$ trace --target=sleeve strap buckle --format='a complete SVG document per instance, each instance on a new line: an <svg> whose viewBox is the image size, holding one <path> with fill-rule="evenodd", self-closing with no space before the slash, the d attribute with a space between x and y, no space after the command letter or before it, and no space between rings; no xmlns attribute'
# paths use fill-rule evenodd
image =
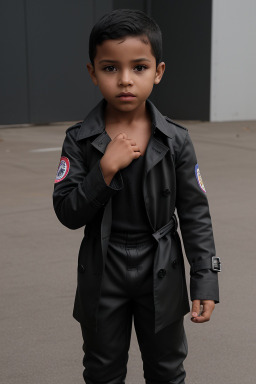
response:
<svg viewBox="0 0 256 384"><path fill-rule="evenodd" d="M212 257L212 270L217 272L221 272L221 262L219 257Z"/></svg>

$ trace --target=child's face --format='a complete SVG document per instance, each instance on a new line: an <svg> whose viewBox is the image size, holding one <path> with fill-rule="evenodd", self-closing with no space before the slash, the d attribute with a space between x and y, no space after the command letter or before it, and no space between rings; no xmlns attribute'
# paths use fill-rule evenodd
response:
<svg viewBox="0 0 256 384"><path fill-rule="evenodd" d="M149 96L152 91L154 85L159 83L164 72L165 65L162 61L156 69L156 60L151 51L151 45L143 42L140 37L127 37L123 39L113 40L107 40L97 47L97 51L94 63L94 67L89 63L87 67L94 84L98 86L103 96L111 107L118 111L129 112L136 110L140 107L145 105L145 101Z"/></svg>

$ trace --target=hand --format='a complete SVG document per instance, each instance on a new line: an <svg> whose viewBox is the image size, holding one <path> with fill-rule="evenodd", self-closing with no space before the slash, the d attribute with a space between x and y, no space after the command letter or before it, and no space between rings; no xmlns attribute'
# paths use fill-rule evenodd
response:
<svg viewBox="0 0 256 384"><path fill-rule="evenodd" d="M128 139L126 133L120 133L109 143L106 149L105 153L100 162L101 167L104 178L106 183L109 184L117 171L126 167L135 159L141 156L140 150L135 141L131 139Z"/></svg>
<svg viewBox="0 0 256 384"><path fill-rule="evenodd" d="M193 300L191 314L191 321L195 323L203 323L209 321L212 313L215 307L215 302L212 300ZM202 308L199 307L203 306L202 307Z"/></svg>

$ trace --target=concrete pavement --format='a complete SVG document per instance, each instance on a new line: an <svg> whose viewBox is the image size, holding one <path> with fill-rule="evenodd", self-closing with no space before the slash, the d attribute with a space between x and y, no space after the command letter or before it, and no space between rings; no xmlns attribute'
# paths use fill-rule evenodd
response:
<svg viewBox="0 0 256 384"><path fill-rule="evenodd" d="M76 285L76 267L78 251L83 230L71 231L63 227L57 220L53 211L51 196L65 130L71 123L42 126L0 127L0 167L1 181L0 220L1 252L0 284L1 292L0 333L1 337L0 362L0 382L7 384L82 384L82 342L79 325L71 316ZM213 222L217 252L223 263L223 271L220 275L221 303L217 305L211 321L201 325L191 323L188 315L185 320L190 354L185 363L187 371L187 384L254 384L256 353L256 312L255 308L256 286L255 282L256 260L255 246L256 222L256 171L256 122L209 123L203 122L183 122L189 129L195 146L201 171L208 194ZM127 384L144 384L141 360L135 334L133 333L128 369Z"/></svg>

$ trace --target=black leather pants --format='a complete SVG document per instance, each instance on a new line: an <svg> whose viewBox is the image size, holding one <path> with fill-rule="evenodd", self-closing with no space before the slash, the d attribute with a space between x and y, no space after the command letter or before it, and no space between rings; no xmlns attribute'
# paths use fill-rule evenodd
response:
<svg viewBox="0 0 256 384"><path fill-rule="evenodd" d="M134 324L143 362L144 376L147 384L184 384L185 374L183 362L187 354L187 344L183 324L183 318L174 323L155 334L154 329L153 273L153 264L155 245L153 238L146 235L120 235L111 236L109 245L104 277L102 283L102 289L99 307L97 332L81 327L84 341L84 379L87 384L124 384L127 371L128 352L130 344L132 322L134 318Z"/></svg>

